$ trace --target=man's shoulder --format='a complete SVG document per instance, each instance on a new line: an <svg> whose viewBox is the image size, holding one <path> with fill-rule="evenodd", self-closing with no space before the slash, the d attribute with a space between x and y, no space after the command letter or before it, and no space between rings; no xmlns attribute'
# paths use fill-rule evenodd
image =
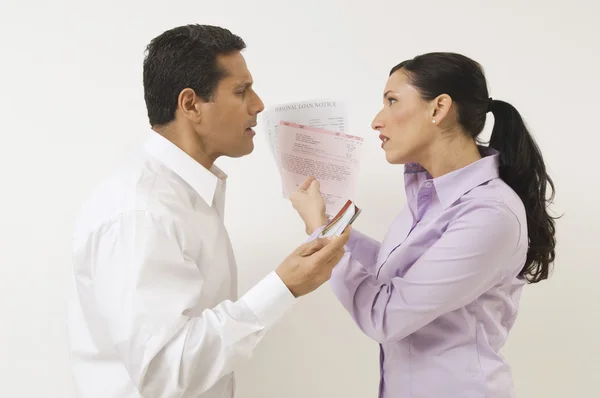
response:
<svg viewBox="0 0 600 398"><path fill-rule="evenodd" d="M176 218L180 208L189 206L189 202L183 193L180 183L172 172L154 158L144 153L139 153L117 167L97 185L93 188L82 204L77 215L74 230L74 235L79 236L88 234L106 224L114 221L124 214L147 213L156 216L164 216L172 218Z"/></svg>

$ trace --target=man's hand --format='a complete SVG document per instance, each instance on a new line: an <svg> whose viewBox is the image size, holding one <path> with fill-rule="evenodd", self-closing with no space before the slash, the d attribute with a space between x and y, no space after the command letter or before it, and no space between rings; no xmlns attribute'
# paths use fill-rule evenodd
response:
<svg viewBox="0 0 600 398"><path fill-rule="evenodd" d="M320 226L327 224L328 220L326 213L326 207L324 199L320 191L320 183L313 177L309 177L299 186L297 191L292 193L290 197L291 202L294 208L298 213L304 222L306 227L306 232L309 236Z"/></svg>
<svg viewBox="0 0 600 398"><path fill-rule="evenodd" d="M288 256L276 270L276 272L284 283L295 297L303 296L315 290L330 278L333 268L341 259L344 254L344 246L349 240L351 227L349 226L341 235L332 239L326 238L320 238L299 247Z"/></svg>

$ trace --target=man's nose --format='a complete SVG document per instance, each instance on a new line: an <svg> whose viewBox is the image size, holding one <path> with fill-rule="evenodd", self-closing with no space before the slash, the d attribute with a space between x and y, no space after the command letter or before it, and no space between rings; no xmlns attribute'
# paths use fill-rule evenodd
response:
<svg viewBox="0 0 600 398"><path fill-rule="evenodd" d="M264 111L265 107L264 103L258 95L259 94L255 94L255 100L252 109L252 114L258 114Z"/></svg>

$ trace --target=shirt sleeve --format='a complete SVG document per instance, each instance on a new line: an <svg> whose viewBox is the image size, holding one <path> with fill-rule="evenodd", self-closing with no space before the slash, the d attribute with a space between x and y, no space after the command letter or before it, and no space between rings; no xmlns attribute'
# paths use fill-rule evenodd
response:
<svg viewBox="0 0 600 398"><path fill-rule="evenodd" d="M179 229L143 211L124 215L102 230L90 242L94 269L91 284L94 299L116 351L141 395L159 398L197 396L207 391L221 378L232 371L237 364L251 356L256 346L268 330L296 302L294 297L275 272L269 274L237 301L225 300L219 303L213 302L216 282L208 280L201 270L209 268L200 266L182 251L178 237ZM227 267L227 264L214 264L213 267Z"/></svg>
<svg viewBox="0 0 600 398"><path fill-rule="evenodd" d="M433 321L438 317L468 304L507 276L517 265L522 266L525 260L526 244L521 243L521 226L517 218L505 205L497 203L465 209L464 213L450 224L445 232L420 258L416 260L402 277L394 277L386 281L376 279L366 266L358 266L359 259L348 252L334 269L330 282L335 295L351 315L361 330L375 341L382 343L400 340ZM388 261L386 266L393 267Z"/></svg>
<svg viewBox="0 0 600 398"><path fill-rule="evenodd" d="M374 273L374 267L380 248L380 242L361 232L355 229L351 229L350 237L345 247L345 251L352 254L353 257L356 261L356 265L363 267L369 272ZM317 238L325 226L323 225L314 231L310 236L308 240L311 241Z"/></svg>

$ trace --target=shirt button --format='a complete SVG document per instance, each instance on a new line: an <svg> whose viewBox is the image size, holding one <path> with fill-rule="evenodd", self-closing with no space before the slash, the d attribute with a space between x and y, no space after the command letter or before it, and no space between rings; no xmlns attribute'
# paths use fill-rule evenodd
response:
<svg viewBox="0 0 600 398"><path fill-rule="evenodd" d="M426 195L424 196L422 196L421 199L422 201L426 201L428 198L428 196Z"/></svg>
<svg viewBox="0 0 600 398"><path fill-rule="evenodd" d="M428 188L430 188L432 186L431 182L428 182L424 185Z"/></svg>

